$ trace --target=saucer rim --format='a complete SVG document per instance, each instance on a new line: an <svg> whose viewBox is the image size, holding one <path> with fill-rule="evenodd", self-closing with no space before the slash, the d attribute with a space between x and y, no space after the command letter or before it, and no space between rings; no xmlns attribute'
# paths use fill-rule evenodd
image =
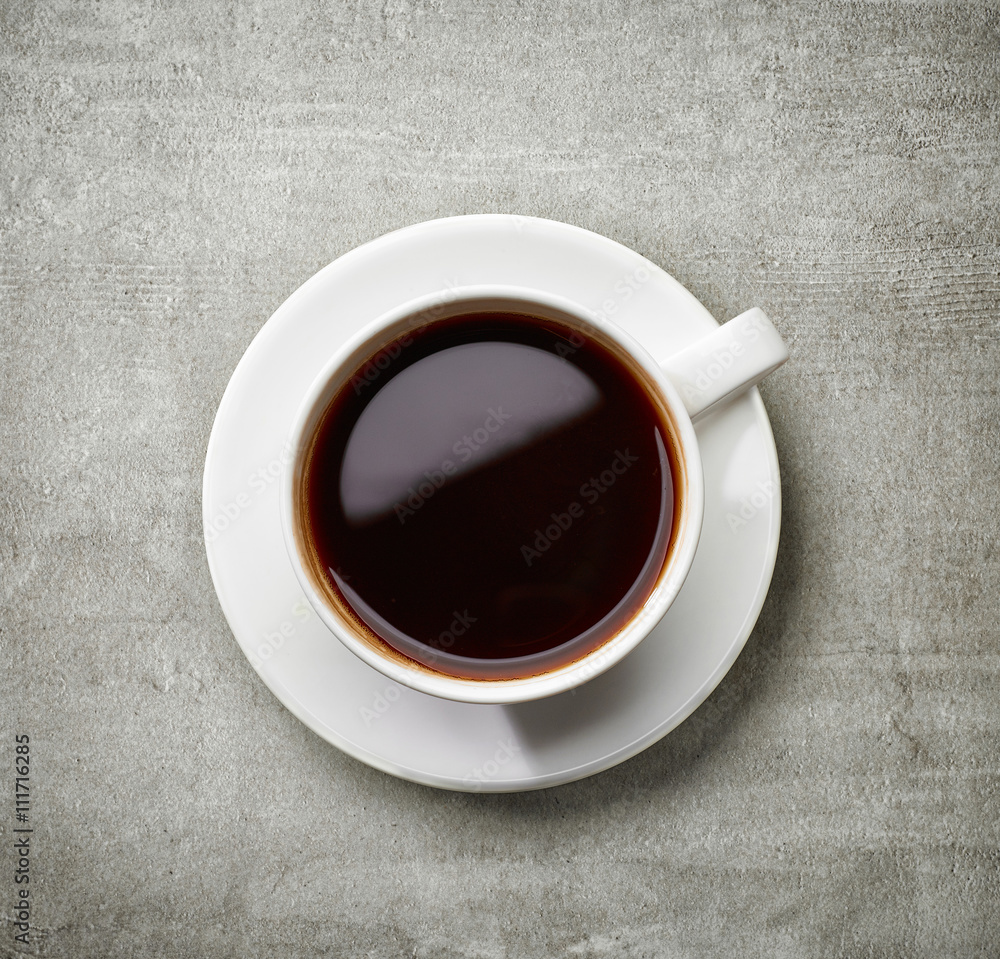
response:
<svg viewBox="0 0 1000 959"><path fill-rule="evenodd" d="M315 733L351 757L381 771L418 784L460 792L507 793L542 789L578 781L617 766L653 745L684 722L714 691L743 651L762 610L773 576L779 543L782 507L779 463L771 425L757 387L743 395L753 404L754 420L762 440L770 478L776 485L770 504L766 549L754 566L759 572L752 599L738 631L733 631L728 653L682 705L652 729L616 750L570 768L515 780L476 782L441 775L397 762L353 741L321 719L278 677L264 674L245 649L234 628L230 602L219 589L207 519L209 473L216 453L218 424L232 402L241 367L259 340L275 333L276 327L272 321L287 314L318 285L330 282L330 274L350 266L352 261L373 251L369 248L388 246L415 232L424 233L433 228L487 221L495 223L512 219L510 214L477 214L441 218L413 224L372 239L340 256L303 282L274 312L253 337L233 371L223 393L207 445L202 488L205 546L209 567L217 597L235 641L260 678L286 709ZM551 230L572 232L613 249L625 251L656 270L707 319L716 322L698 299L671 275L635 251L612 239L577 226L537 217L517 216L518 221L533 222ZM728 404L705 419L727 416ZM437 698L414 690L415 695ZM645 347L642 337L635 337ZM698 322L693 315L688 321Z"/></svg>

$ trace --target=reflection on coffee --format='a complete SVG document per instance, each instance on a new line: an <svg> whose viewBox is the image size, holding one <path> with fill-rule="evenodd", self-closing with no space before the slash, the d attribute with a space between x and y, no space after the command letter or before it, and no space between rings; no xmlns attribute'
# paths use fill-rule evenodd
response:
<svg viewBox="0 0 1000 959"><path fill-rule="evenodd" d="M629 622L651 593L665 561L676 514L673 441L662 411L629 366L594 337L562 322L512 313L480 312L442 319L401 336L363 364L327 408L306 455L301 501L313 565L374 641L444 674L479 679L520 678L573 662L607 641Z"/></svg>

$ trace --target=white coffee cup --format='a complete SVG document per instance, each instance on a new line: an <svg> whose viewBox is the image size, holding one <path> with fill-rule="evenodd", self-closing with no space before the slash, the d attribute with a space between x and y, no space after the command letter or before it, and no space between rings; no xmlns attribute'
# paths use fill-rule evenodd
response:
<svg viewBox="0 0 1000 959"><path fill-rule="evenodd" d="M542 698L572 689L612 667L632 651L659 622L681 589L696 553L704 512L703 467L693 421L757 383L787 360L788 351L774 327L760 308L745 312L665 362L656 362L644 347L617 325L560 296L534 289L493 285L458 288L404 302L384 314L343 345L314 380L292 423L280 490L282 528L289 558L307 600L333 634L364 662L401 684L446 699L485 704L513 703ZM363 624L315 561L303 508L304 462L322 418L332 401L371 359L400 337L441 319L481 311L503 311L554 319L604 341L623 357L649 397L657 404L670 431L677 470L675 494L680 505L664 563L648 598L629 621L589 652L569 664L512 679L471 679L445 673L395 650Z"/></svg>

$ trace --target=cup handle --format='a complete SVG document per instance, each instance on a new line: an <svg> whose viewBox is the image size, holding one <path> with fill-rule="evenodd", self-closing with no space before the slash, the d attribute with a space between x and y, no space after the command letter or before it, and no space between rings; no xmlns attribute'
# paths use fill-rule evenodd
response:
<svg viewBox="0 0 1000 959"><path fill-rule="evenodd" d="M727 400L754 386L789 359L787 347L763 310L752 307L661 364L668 378L678 391L692 420L696 420Z"/></svg>

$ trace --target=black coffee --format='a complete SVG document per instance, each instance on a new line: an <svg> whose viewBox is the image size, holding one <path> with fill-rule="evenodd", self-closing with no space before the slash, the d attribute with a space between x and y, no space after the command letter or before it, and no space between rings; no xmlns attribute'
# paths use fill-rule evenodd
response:
<svg viewBox="0 0 1000 959"><path fill-rule="evenodd" d="M449 675L496 679L530 676L579 659L620 631L647 599L663 566L675 517L673 445L662 413L627 365L596 339L560 322L512 313L472 313L437 321L399 338L366 363L332 402L321 421L305 466L303 508L317 563L332 590L373 635L404 656Z"/></svg>

